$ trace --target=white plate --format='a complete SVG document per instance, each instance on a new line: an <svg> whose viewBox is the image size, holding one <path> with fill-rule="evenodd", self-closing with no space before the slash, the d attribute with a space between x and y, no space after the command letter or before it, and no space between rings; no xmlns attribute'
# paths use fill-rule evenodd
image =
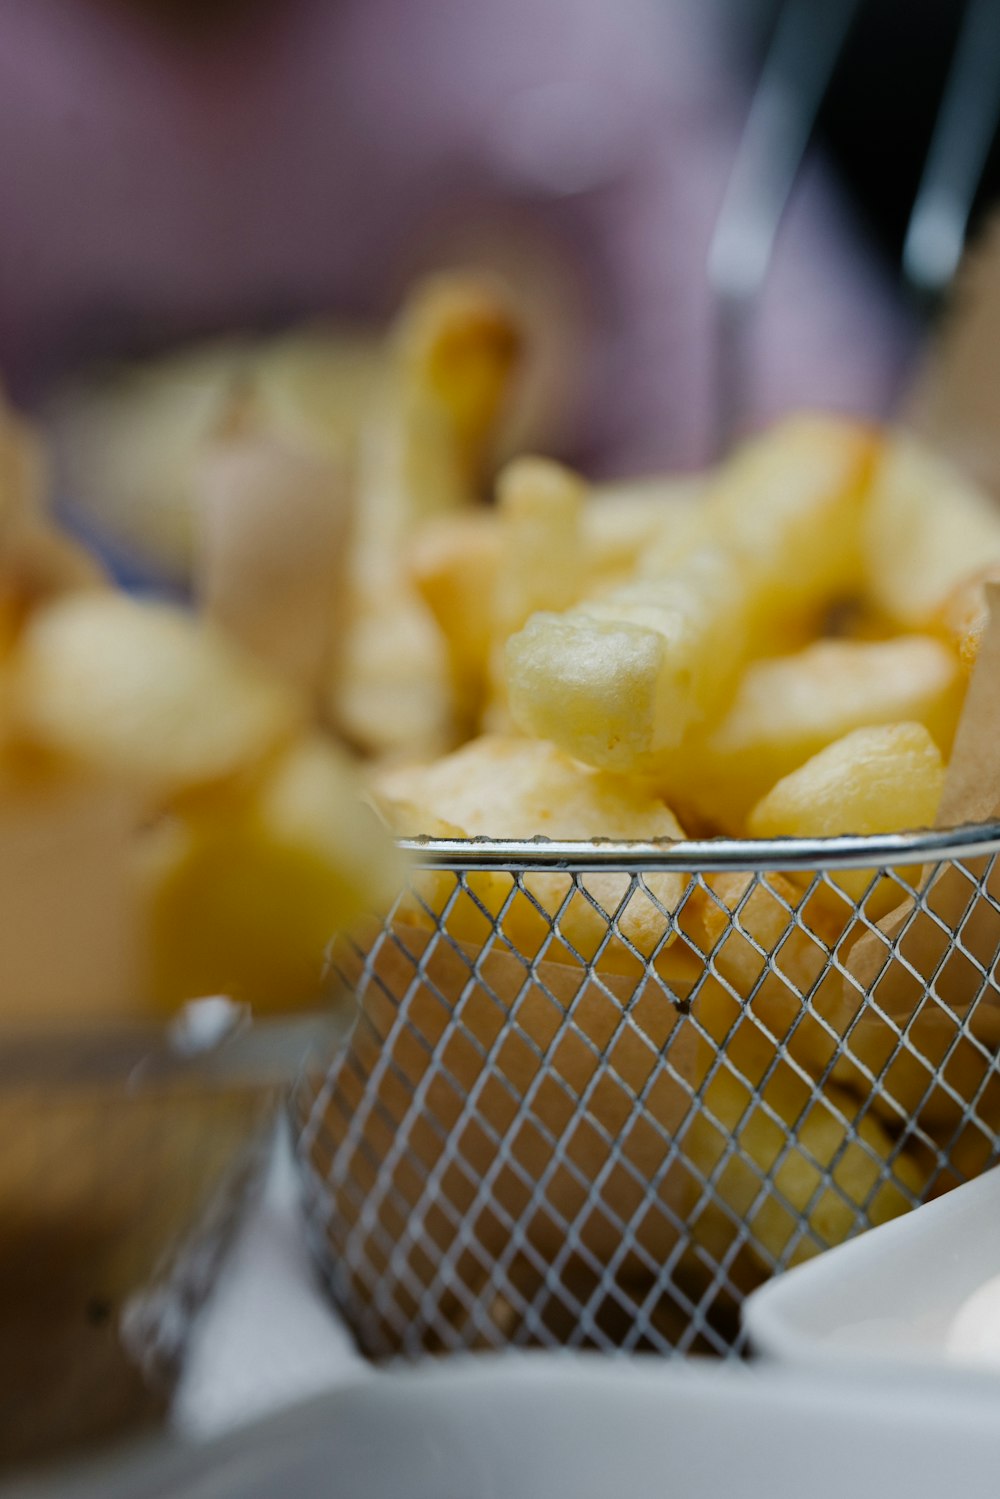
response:
<svg viewBox="0 0 1000 1499"><path fill-rule="evenodd" d="M950 1402L926 1391L836 1380L776 1369L541 1354L457 1359L404 1372L379 1374L254 1425L201 1449L148 1450L112 1467L96 1467L67 1483L56 1479L1 1488L4 1499L374 1499L731 1499L888 1499L939 1499L961 1480L962 1499L995 1499L1000 1485L1000 1423L994 1389Z"/></svg>
<svg viewBox="0 0 1000 1499"><path fill-rule="evenodd" d="M994 1401L998 1397L995 1378L951 1362L946 1347L952 1322L963 1303L982 1285L1000 1274L1000 1166L944 1196L780 1276L752 1295L744 1306L744 1321L755 1351L784 1362L832 1367L891 1366L897 1373L947 1370L952 1380L987 1381Z"/></svg>

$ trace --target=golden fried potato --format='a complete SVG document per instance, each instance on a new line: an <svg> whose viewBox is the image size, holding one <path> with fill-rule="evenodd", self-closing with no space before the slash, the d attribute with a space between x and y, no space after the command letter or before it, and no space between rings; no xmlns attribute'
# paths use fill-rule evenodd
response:
<svg viewBox="0 0 1000 1499"><path fill-rule="evenodd" d="M448 651L459 726L471 733L478 720L486 692L493 632L492 611L488 606L493 594L502 546L496 511L478 507L435 518L423 525L414 535L405 555L408 575L442 632Z"/></svg>
<svg viewBox="0 0 1000 1499"><path fill-rule="evenodd" d="M939 748L924 725L910 722L857 729L826 747L772 787L750 813L747 824L749 835L762 838L834 836L840 834L867 835L932 827L944 784L944 767ZM830 876L831 882L857 902L863 899L876 874L873 869L843 869ZM875 892L881 913L899 900L899 887L889 883ZM919 870L902 871L910 881L919 879ZM869 915L877 914L868 902Z"/></svg>
<svg viewBox="0 0 1000 1499"><path fill-rule="evenodd" d="M821 640L792 655L753 663L745 673L727 715L704 740L693 739L672 759L665 756L661 781L665 795L682 805L691 802L700 814L728 832L742 834L749 811L772 786L836 740L859 728L908 720L923 724L943 751L950 747L963 695L962 677L955 655L942 642L928 636L901 636L885 641Z"/></svg>
<svg viewBox="0 0 1000 1499"><path fill-rule="evenodd" d="M794 1063L775 1058L772 1042L746 1024L728 1044L726 1062L713 1072L704 1089L704 1104L684 1136L684 1151L702 1175L715 1174L715 1190L724 1207L713 1202L692 1218L692 1238L720 1260L730 1252L745 1223L750 1233L750 1248L764 1271L796 1263L841 1242L866 1225L884 1222L905 1212L924 1187L924 1176L916 1161L895 1145L885 1126L844 1089L828 1084L821 1087Z"/></svg>
<svg viewBox="0 0 1000 1499"><path fill-rule="evenodd" d="M931 627L951 591L969 575L1000 561L1000 511L993 500L946 459L910 436L899 434L887 444L875 476L866 511L864 545L868 590L879 608L899 629L920 630Z"/></svg>
<svg viewBox="0 0 1000 1499"><path fill-rule="evenodd" d="M693 888L677 919L689 943L726 988L731 998L747 1005L772 1038L772 1046L792 1042L798 1054L825 1055L830 1049L826 1035L808 1012L810 1008L822 1009L822 990L832 981L839 997L840 979L827 973L829 960L846 928L851 912L845 900L838 908L816 891L806 892L787 875L774 871L756 879L749 872L735 871L709 875ZM709 1028L719 1042L726 1040L713 1020Z"/></svg>
<svg viewBox="0 0 1000 1499"><path fill-rule="evenodd" d="M881 444L878 435L869 427L832 416L804 414L787 417L761 436L743 444L706 482L701 509L702 531L696 528L683 537L665 536L662 549L649 555L643 569L649 575L678 566L684 547L693 552L706 543L729 546L740 555L756 597L758 625L769 634L803 613L812 618L831 600L855 593L862 577L861 530L870 482Z"/></svg>
<svg viewBox="0 0 1000 1499"><path fill-rule="evenodd" d="M673 576L625 584L596 599L585 601L564 614L538 613L506 643L505 668L510 709L515 724L526 733L549 739L586 763L622 773L650 771L663 753L678 744L687 730L722 708L738 669L739 649L730 650L731 643L740 640L746 605L745 579L737 558L725 551L697 552Z"/></svg>
<svg viewBox="0 0 1000 1499"><path fill-rule="evenodd" d="M111 591L70 594L38 608L28 620L15 652L12 713L18 730L34 742L143 789L153 799L222 779L251 767L290 738L304 720L303 701L245 656L219 631L168 605L145 603Z"/></svg>
<svg viewBox="0 0 1000 1499"><path fill-rule="evenodd" d="M760 800L747 819L750 836L763 838L866 835L932 826L943 785L944 768L940 750L923 723L906 722L861 728L832 743L779 782Z"/></svg>
<svg viewBox="0 0 1000 1499"><path fill-rule="evenodd" d="M670 546L680 553L695 549L687 538L704 538L703 501L708 481L700 475L665 475L592 485L583 513L582 526L588 560L589 592L627 581L634 575L643 575Z"/></svg>
<svg viewBox="0 0 1000 1499"><path fill-rule="evenodd" d="M706 545L699 525L681 527L681 537L667 535L662 552L650 559L645 576L559 614L537 614L507 643L507 686L513 721L523 731L549 739L588 763L623 772L647 773L692 730L721 713L747 658L765 647L799 615L821 613L833 597L858 582L860 513L875 446L868 432L843 422L804 419L785 423L739 451L718 473L704 499L704 526L713 543Z"/></svg>
<svg viewBox="0 0 1000 1499"><path fill-rule="evenodd" d="M150 833L142 862L148 909L148 986L157 1005L168 1010L199 995L224 994L266 1012L293 1009L316 1002L322 993L327 950L334 935L364 912L388 908L403 882L403 863L372 811L361 802L355 771L340 751L316 735L300 741L278 758L252 790L193 800Z"/></svg>
<svg viewBox="0 0 1000 1499"><path fill-rule="evenodd" d="M630 781L580 765L544 741L484 736L432 765L397 768L376 778L375 790L398 832L417 836L444 822L461 831L461 836L524 839L538 836L585 841L594 837L643 840L680 838L683 830L663 802ZM495 917L502 910L502 932L514 949L528 957L536 955L556 921L556 939L544 949L551 961L572 961L590 961L599 951L614 917L618 931L597 961L613 968L615 956L630 970L640 966L630 948L643 958L655 955L673 936L670 918L688 884L686 875L660 874L633 881L627 873L589 874L584 882L591 900L576 891L563 910L571 889L571 877L556 873L525 876L523 891L514 892L510 875L502 873L470 875L470 887L486 912ZM490 918L471 900L450 908L447 927L466 940L486 939Z"/></svg>
<svg viewBox="0 0 1000 1499"><path fill-rule="evenodd" d="M418 524L430 517L460 509L474 498L491 462L494 441L517 371L522 334L507 299L493 279L445 273L419 284L409 296L390 334L390 357L378 397L372 402L361 433L357 470L357 545L363 553L381 555L405 542Z"/></svg>
<svg viewBox="0 0 1000 1499"><path fill-rule="evenodd" d="M362 567L352 582L346 605L347 619L325 698L327 718L354 747L375 760L445 753L452 746L456 730L456 712L447 644L425 603L409 580L401 564L385 556Z"/></svg>
<svg viewBox="0 0 1000 1499"><path fill-rule="evenodd" d="M428 278L414 290L400 314L394 332L397 359L406 379L415 387L425 390L431 402L445 412L457 450L463 479L473 489L482 475L505 403L510 399L511 383L522 352L522 336L514 309L499 280L476 274L444 273Z"/></svg>

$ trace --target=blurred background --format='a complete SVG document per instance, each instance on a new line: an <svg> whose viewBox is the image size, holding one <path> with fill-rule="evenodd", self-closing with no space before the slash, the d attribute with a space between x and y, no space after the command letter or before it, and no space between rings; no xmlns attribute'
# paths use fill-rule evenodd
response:
<svg viewBox="0 0 1000 1499"><path fill-rule="evenodd" d="M487 262L509 275L541 324L546 391L540 440L596 470L696 465L713 453L727 425L754 426L790 405L819 404L879 414L891 406L909 369L929 299L900 275L901 255L951 72L967 70L958 93L981 102L957 127L961 173L972 177L974 224L989 202L998 167L991 129L1000 83L988 39L996 6L984 0L547 0L155 0L0 0L0 364L15 398L33 402L66 367L108 353L144 351L230 326L268 328L318 314L363 319L388 315L413 272L432 264ZM729 274L755 283L740 312L739 351L719 332L721 268L710 274L713 241L735 168L742 159L742 200L730 202ZM760 220L782 226L757 282L746 220L749 189ZM768 93L749 160L738 156L758 82ZM798 170L802 129L812 145Z"/></svg>

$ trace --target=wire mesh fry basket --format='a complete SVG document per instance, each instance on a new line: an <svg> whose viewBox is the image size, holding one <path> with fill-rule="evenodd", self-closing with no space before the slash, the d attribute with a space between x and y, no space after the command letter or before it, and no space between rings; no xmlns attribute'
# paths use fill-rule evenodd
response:
<svg viewBox="0 0 1000 1499"><path fill-rule="evenodd" d="M740 1351L739 1304L763 1279L975 1175L997 1159L1000 1122L1000 991L994 971L1000 951L1000 823L949 831L856 839L639 845L418 841L412 886L387 917L336 946L331 963L359 1001L354 1035L331 1067L304 1073L293 1100L308 1219L324 1278L365 1353L377 1359L520 1344L723 1354Z"/></svg>

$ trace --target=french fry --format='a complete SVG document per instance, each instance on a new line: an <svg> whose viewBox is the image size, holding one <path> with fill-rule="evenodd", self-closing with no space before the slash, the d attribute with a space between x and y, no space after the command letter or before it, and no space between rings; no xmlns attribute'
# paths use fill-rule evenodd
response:
<svg viewBox="0 0 1000 1499"><path fill-rule="evenodd" d="M623 481L598 483L591 487L582 519L592 587L617 584L647 570L669 546L683 552L691 549L686 538L704 539L703 501L708 482L704 477L663 475ZM658 570L663 570L663 562L656 562Z"/></svg>
<svg viewBox="0 0 1000 1499"><path fill-rule="evenodd" d="M962 676L955 655L941 642L930 636L901 636L885 641L821 640L790 656L751 663L743 677L727 715L704 739L694 738L672 759L665 759L660 778L666 795L682 805L691 803L701 815L731 833L742 834L749 811L776 783L836 740L860 728L905 721L922 723L942 750L949 749L963 696Z"/></svg>
<svg viewBox="0 0 1000 1499"><path fill-rule="evenodd" d="M497 495L500 541L498 565L493 594L494 631L501 642L525 624L531 615L541 609L562 610L577 601L586 584L586 562L582 529L586 492L584 481L563 466L541 458L521 458L508 464L497 478Z"/></svg>
<svg viewBox="0 0 1000 1499"><path fill-rule="evenodd" d="M179 791L225 779L251 767L292 737L305 717L303 701L245 657L220 632L167 605L143 604L122 594L102 591L70 594L38 608L27 622L15 652L12 712L16 730L31 742L143 789L151 803Z"/></svg>
<svg viewBox="0 0 1000 1499"><path fill-rule="evenodd" d="M936 815L944 781L944 768L939 748L923 724L901 723L858 729L827 746L774 786L751 811L747 825L750 836L762 838L835 836L839 834L867 835L931 827ZM876 871L863 869L842 869L830 875L830 883L857 903L864 901ZM865 902L869 917L883 914L899 899L899 887L890 882L880 883ZM919 880L919 869L903 870L904 879Z"/></svg>
<svg viewBox="0 0 1000 1499"><path fill-rule="evenodd" d="M702 1175L715 1174L717 1198L692 1217L691 1237L720 1261L731 1257L735 1242L749 1229L751 1253L764 1274L781 1265L793 1265L847 1239L863 1225L882 1223L905 1212L924 1189L926 1177L916 1159L896 1146L884 1125L843 1088L828 1084L821 1088L797 1065L775 1057L772 1042L746 1025L727 1046L727 1061L712 1074L703 1089L704 1104L684 1136L683 1150Z"/></svg>
<svg viewBox="0 0 1000 1499"><path fill-rule="evenodd" d="M402 309L391 334L390 356L382 386L362 429L358 461L358 546L363 553L393 551L428 517L460 509L473 498L488 468L494 439L517 369L522 334L506 298L491 279L456 274L430 278L415 289Z"/></svg>
<svg viewBox="0 0 1000 1499"><path fill-rule="evenodd" d="M876 472L866 512L864 540L867 587L876 604L898 629L921 630L930 627L951 591L968 576L1000 560L1000 514L994 501L943 457L912 437L899 435L887 444Z"/></svg>
<svg viewBox="0 0 1000 1499"><path fill-rule="evenodd" d="M689 729L722 707L737 669L728 643L739 640L747 603L745 580L736 556L721 550L698 552L672 577L625 584L598 599L585 601L564 614L538 613L506 643L505 668L510 710L515 723L522 731L550 740L586 763L622 773L652 772L666 751L677 745Z"/></svg>
<svg viewBox="0 0 1000 1499"><path fill-rule="evenodd" d="M705 485L699 526L664 537L661 551L652 550L642 568L649 577L678 566L685 550L691 553L706 543L727 545L738 553L751 583L759 616L758 627L783 629L804 612L810 618L830 601L855 592L862 578L861 537L871 479L880 449L880 439L873 429L832 417L801 415L784 419L764 435L741 446Z"/></svg>
<svg viewBox="0 0 1000 1499"><path fill-rule="evenodd" d="M148 834L141 865L148 915L146 987L158 1007L169 1012L190 998L221 993L265 1012L292 1010L315 1003L323 991L326 954L332 934L369 910L389 907L403 880L403 864L370 809L362 804L354 768L334 745L316 735L297 742L249 788L189 801Z"/></svg>
<svg viewBox="0 0 1000 1499"><path fill-rule="evenodd" d="M730 997L721 1004L725 1014L733 1001L746 1005L771 1038L771 1047L788 1047L811 1063L831 1050L828 1034L812 1013L823 1011L825 989L832 984L839 995L839 977L829 972L829 964L852 913L845 900L839 910L815 891L805 892L785 874L773 872L757 880L747 871L715 874L695 884L677 919L691 948ZM714 1016L709 1024L720 1042L727 1040Z"/></svg>
<svg viewBox="0 0 1000 1499"><path fill-rule="evenodd" d="M501 547L496 511L472 508L430 520L414 536L405 556L408 575L442 632L449 656L459 732L473 734L486 697L493 630L491 610L485 605L493 595Z"/></svg>
<svg viewBox="0 0 1000 1499"><path fill-rule="evenodd" d="M347 619L325 696L325 718L357 749L377 761L446 753L454 741L457 723L447 643L425 603L394 557L369 557L352 576L346 605Z"/></svg>
<svg viewBox="0 0 1000 1499"><path fill-rule="evenodd" d="M432 765L393 769L376 779L376 791L397 831L413 835L444 822L466 837L592 839L596 827L603 837L674 840L684 835L674 816L661 801L627 780L577 764L551 745L538 741L486 735ZM525 876L522 889L515 890L509 875L475 873L468 878L472 896L448 904L447 926L465 941L485 940L495 918L515 952L571 964L592 961L599 952L602 970L641 973L644 959L657 956L675 936L671 919L688 883L682 874L657 874L639 881L618 873L588 875L584 882L586 894L572 893L570 877L556 873ZM448 879L423 881L419 887L431 908L442 912L452 893Z"/></svg>
<svg viewBox="0 0 1000 1499"><path fill-rule="evenodd" d="M883 1075L894 1107L934 1124L955 1128L963 1122L963 1101L983 1088L985 1068L1000 1042L1000 1007L994 1003L992 978L1000 945L1000 915L997 910L998 875L983 859L966 859L962 866L950 861L924 870L917 900L910 894L873 927L867 923L851 946L838 1002L830 1017L839 1035L850 1031L850 1053L869 1077ZM939 827L997 815L996 708L995 675L1000 649L1000 584L986 583L989 618L965 702L936 820ZM978 1107L985 1114L991 1107L1000 1126L1000 1100L983 1096ZM853 1080L858 1072L846 1060L840 1069ZM934 1070L946 1062L944 1086ZM893 1108L880 1098L879 1108Z"/></svg>
<svg viewBox="0 0 1000 1499"><path fill-rule="evenodd" d="M663 554L650 559L645 577L559 615L539 614L507 643L506 668L512 719L522 730L552 740L582 760L614 770L648 772L694 728L719 714L747 658L772 639L775 629L803 610L813 611L858 579L860 512L876 445L868 433L846 424L805 420L781 426L739 452L719 473L705 498L705 528L719 543L707 546L697 533L668 541ZM822 517L835 541L818 529Z"/></svg>
<svg viewBox="0 0 1000 1499"><path fill-rule="evenodd" d="M549 460L530 457L514 460L501 471L495 487L499 527L499 554L492 595L493 641L490 655L489 698L484 707L484 722L491 731L508 727L503 653L507 641L536 611L567 609L581 597L588 583L587 555L582 528L586 489L582 480L571 471Z"/></svg>

